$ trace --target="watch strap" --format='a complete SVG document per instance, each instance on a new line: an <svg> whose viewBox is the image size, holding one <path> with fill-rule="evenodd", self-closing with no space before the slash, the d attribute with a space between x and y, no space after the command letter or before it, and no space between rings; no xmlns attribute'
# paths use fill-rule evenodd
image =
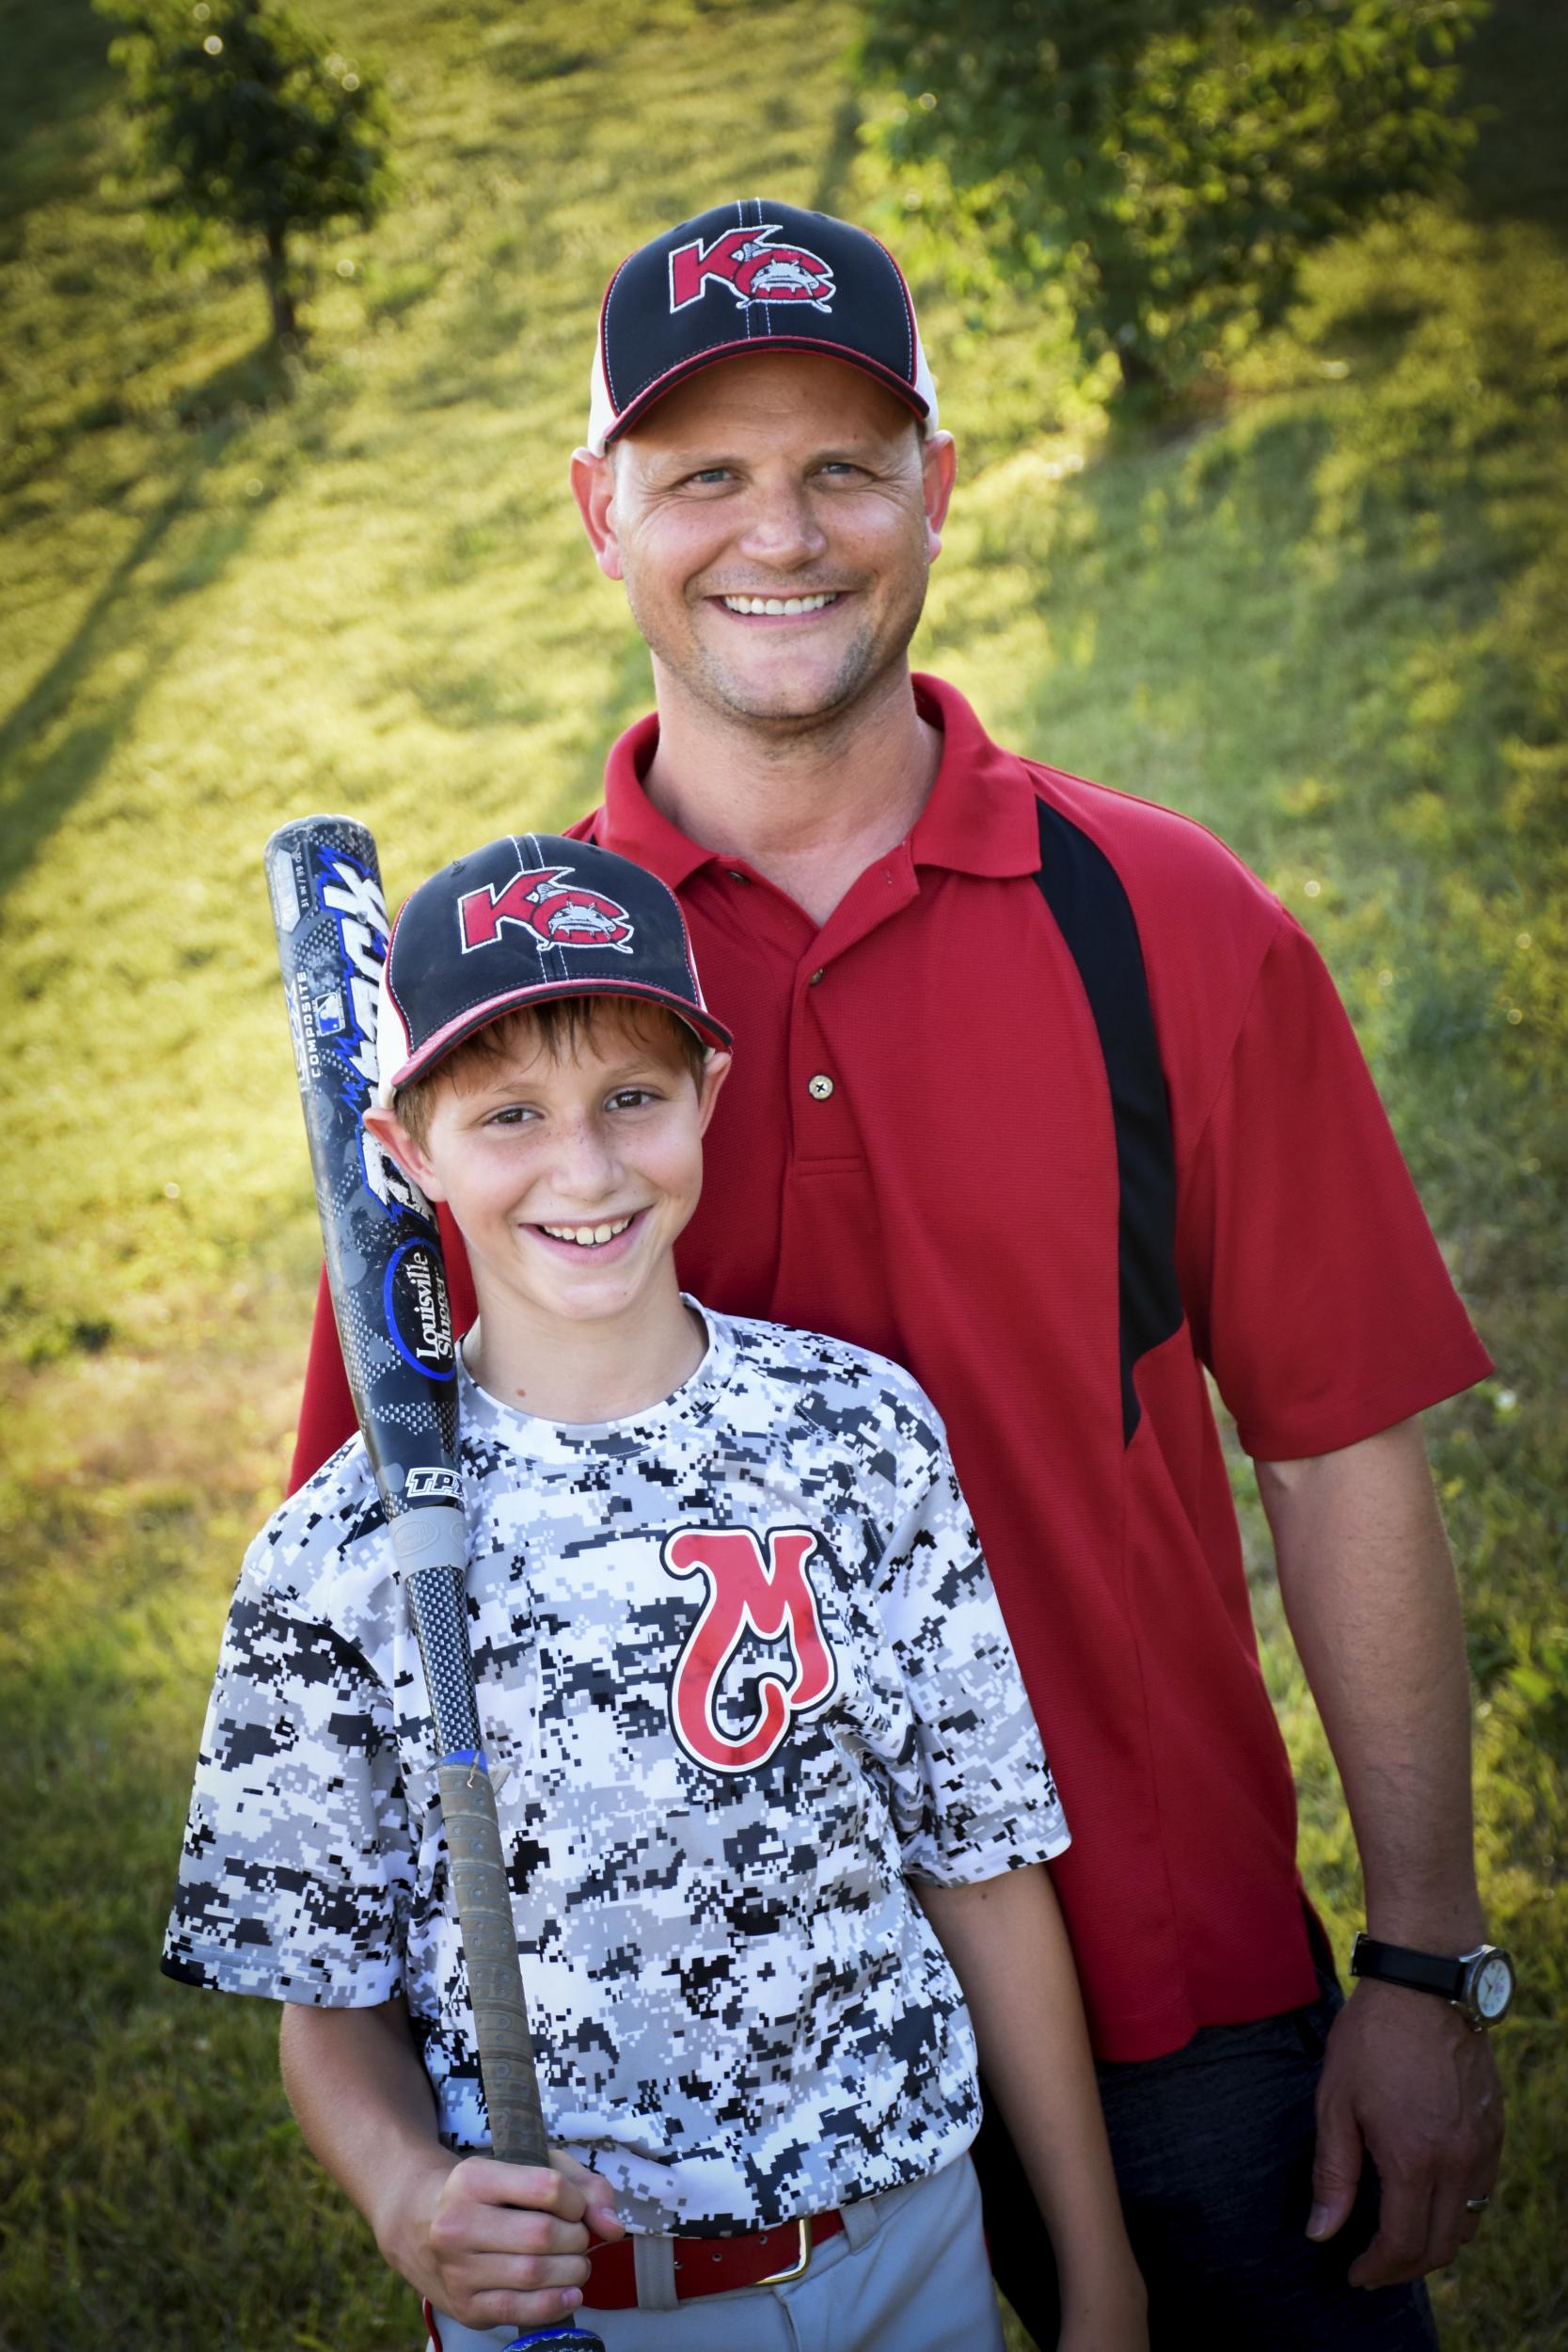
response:
<svg viewBox="0 0 1568 2352"><path fill-rule="evenodd" d="M1465 1958L1443 1957L1381 1941L1362 1932L1355 1937L1351 1958L1352 1975L1375 1979L1411 1989L1425 1991L1455 2002L1464 2000L1467 1972Z"/></svg>

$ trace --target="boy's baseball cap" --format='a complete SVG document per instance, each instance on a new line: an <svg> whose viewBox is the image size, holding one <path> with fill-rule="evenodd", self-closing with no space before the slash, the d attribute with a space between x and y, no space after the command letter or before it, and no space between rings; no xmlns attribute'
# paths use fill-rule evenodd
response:
<svg viewBox="0 0 1568 2352"><path fill-rule="evenodd" d="M907 404L928 435L938 427L936 391L924 354L908 285L891 253L869 232L831 215L753 197L722 204L686 221L631 253L612 277L604 297L592 380L587 448L597 456L681 380L718 361L761 348L821 353L871 374Z"/></svg>
<svg viewBox="0 0 1568 2352"><path fill-rule="evenodd" d="M706 1009L680 906L665 883L627 860L585 841L531 834L502 838L450 864L418 887L397 915L389 939L381 1001L378 1104L388 1106L396 1090L425 1074L466 1038L508 1011L554 999L595 995L626 996L662 1005L709 1046L729 1050L733 1036Z"/></svg>

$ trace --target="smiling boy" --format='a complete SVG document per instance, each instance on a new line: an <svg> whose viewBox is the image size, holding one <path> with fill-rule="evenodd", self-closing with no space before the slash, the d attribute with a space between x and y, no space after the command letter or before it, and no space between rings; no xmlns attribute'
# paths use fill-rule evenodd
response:
<svg viewBox="0 0 1568 2352"><path fill-rule="evenodd" d="M838 1341L708 1313L679 1292L672 1249L700 1194L703 1138L728 1073L730 1036L705 1005L676 900L656 879L594 846L532 835L495 843L423 883L398 918L389 950L376 1137L459 1223L481 1305L459 1371L472 1645L555 2159L546 2172L476 2155L487 2140L415 1653L361 1443L351 1441L284 1507L246 1555L209 1714L166 1966L186 1980L282 1999L284 2076L304 2134L424 2301L433 2347L475 2352L578 2308L613 2352L1001 2352L969 2149L979 2117L972 2027L1006 2103L1064 2272L1069 2352L1140 2352L1148 2338L1107 2153L1070 1954L1043 1863L1067 1844L1060 1805L934 1413L907 1375Z"/></svg>

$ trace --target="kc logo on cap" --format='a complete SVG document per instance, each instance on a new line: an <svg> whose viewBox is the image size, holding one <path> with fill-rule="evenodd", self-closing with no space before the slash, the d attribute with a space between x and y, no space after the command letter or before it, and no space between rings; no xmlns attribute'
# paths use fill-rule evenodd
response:
<svg viewBox="0 0 1568 2352"><path fill-rule="evenodd" d="M458 921L463 952L467 953L496 943L505 923L517 924L531 933L541 954L548 947L608 947L628 954L636 931L626 909L611 898L582 887L560 888L574 868L561 866L544 867L536 874L521 873L500 887L493 883L459 898Z"/></svg>
<svg viewBox="0 0 1568 2352"><path fill-rule="evenodd" d="M701 299L710 281L726 286L739 304L810 302L819 310L828 311L835 287L832 269L819 256L799 246L776 246L768 242L781 232L782 223L770 222L752 231L732 228L705 247L700 237L672 250L670 257L671 311L677 311Z"/></svg>

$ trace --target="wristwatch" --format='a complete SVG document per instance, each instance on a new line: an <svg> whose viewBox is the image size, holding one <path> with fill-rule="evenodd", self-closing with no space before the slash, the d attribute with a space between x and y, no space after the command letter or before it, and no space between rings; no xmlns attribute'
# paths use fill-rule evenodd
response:
<svg viewBox="0 0 1568 2352"><path fill-rule="evenodd" d="M1458 2009L1473 2030L1481 2031L1498 2023L1509 2009L1516 1986L1512 1958L1504 1948L1485 1944L1456 1957L1434 1955L1384 1942L1358 1931L1353 1945L1350 1964L1352 1976L1373 1979L1443 1997Z"/></svg>

